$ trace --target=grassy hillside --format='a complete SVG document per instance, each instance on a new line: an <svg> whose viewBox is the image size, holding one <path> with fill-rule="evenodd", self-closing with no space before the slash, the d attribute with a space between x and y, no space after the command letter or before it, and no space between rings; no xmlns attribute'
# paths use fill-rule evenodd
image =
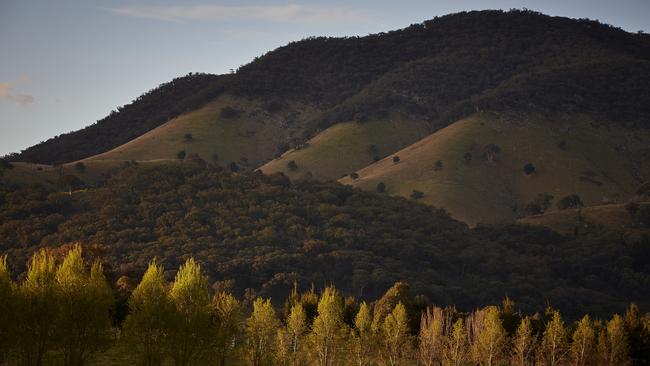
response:
<svg viewBox="0 0 650 366"><path fill-rule="evenodd" d="M323 131L311 139L302 147L289 150L280 157L269 162L261 167L261 171L267 174L281 172L293 179L310 174L317 179L337 179L373 163L376 158L384 157L389 154L413 143L426 135L426 125L421 121L417 121L402 117L396 117L362 123L353 122L339 123ZM288 165L290 161L294 161L298 167L290 170Z"/></svg>
<svg viewBox="0 0 650 366"><path fill-rule="evenodd" d="M518 220L519 223L530 225L547 227L563 235L571 236L578 235L596 230L606 230L622 234L630 241L638 240L644 235L650 235L650 228L641 226L637 223L626 209L624 204L608 204L582 208L583 209L570 209L550 212L543 214L526 217ZM640 203L640 207L650 206L650 202Z"/></svg>
<svg viewBox="0 0 650 366"><path fill-rule="evenodd" d="M457 122L378 162L358 171L359 177L356 181L346 176L341 182L374 191L380 182L384 183L388 194L409 197L415 189L424 193L420 201L447 209L453 217L471 224L510 221L522 214L523 206L532 201L538 194L547 193L555 197L553 205L561 198L569 194L578 194L586 205L626 199L631 196L642 180L650 175L650 168L642 161L646 142L650 136L647 130L630 130L611 128L584 117L560 117L553 119L538 117L500 117L491 113L480 113ZM492 163L488 161L487 146L493 144L499 148ZM535 173L528 175L524 173L524 165L533 163ZM394 163L393 156L399 156L400 162Z"/></svg>
<svg viewBox="0 0 650 366"><path fill-rule="evenodd" d="M223 95L198 110L182 115L147 133L125 144L105 153L91 157L85 161L126 161L130 160L143 161L162 159L177 159L179 151L185 151L187 157L196 154L208 162L213 162L225 166L233 162L244 168L254 168L271 159L278 151L279 146L290 141L294 134L298 134L305 128L305 124L296 122L305 120L314 113L313 109L294 104L274 113L265 110L262 103ZM230 108L235 111L232 116L225 116L221 113L225 108Z"/></svg>

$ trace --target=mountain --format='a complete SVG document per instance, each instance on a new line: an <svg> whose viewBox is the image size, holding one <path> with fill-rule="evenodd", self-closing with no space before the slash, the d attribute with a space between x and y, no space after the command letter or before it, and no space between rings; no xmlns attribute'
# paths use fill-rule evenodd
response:
<svg viewBox="0 0 650 366"><path fill-rule="evenodd" d="M87 185L99 184L125 163L168 163L183 157L201 160L235 170L256 170L269 174L281 172L295 179L338 180L373 192L382 181L388 194L417 198L426 203L443 208L468 224L510 222L526 214L526 207L542 193L555 197L550 209L565 196L576 193L586 205L628 200L639 185L650 178L648 136L650 109L650 35L630 33L595 21L548 16L528 10L463 12L440 17L398 30L366 36L337 38L314 37L294 42L263 55L229 75L192 74L156 88L93 126L44 142L9 158L13 161L61 166L19 164L4 177L17 182L45 181L62 187L61 180L71 174ZM523 173L528 164L535 169L532 174Z"/></svg>

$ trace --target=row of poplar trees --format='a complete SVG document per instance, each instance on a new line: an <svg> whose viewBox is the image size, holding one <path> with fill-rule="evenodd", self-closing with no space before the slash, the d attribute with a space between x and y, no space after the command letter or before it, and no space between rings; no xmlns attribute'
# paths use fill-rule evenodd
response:
<svg viewBox="0 0 650 366"><path fill-rule="evenodd" d="M413 329L412 317L404 303L396 300L372 307L363 301L348 317L350 299L345 299L332 287L325 288L319 296L313 290L299 295L295 290L287 302L284 311L278 312L269 299L240 300L225 291L219 291L211 297L207 278L202 273L199 264L190 258L180 268L172 284L167 282L162 266L153 261L128 300L129 313L120 329L111 325L110 314L115 299L98 261L89 266L84 260L80 246L75 246L60 264L45 250L36 253L29 264L26 278L18 284L12 281L5 258L0 261L0 364L80 366L90 364L94 354L107 348L123 346L137 364L149 366L230 365L317 365L321 366L340 365L487 365L549 365L627 365L631 363L625 320L617 314L610 321L594 321L588 315L570 327L565 325L558 311L550 311L546 321L520 316L513 311L512 302L500 307L490 306L465 315L452 308L428 307L419 317L419 329Z"/></svg>

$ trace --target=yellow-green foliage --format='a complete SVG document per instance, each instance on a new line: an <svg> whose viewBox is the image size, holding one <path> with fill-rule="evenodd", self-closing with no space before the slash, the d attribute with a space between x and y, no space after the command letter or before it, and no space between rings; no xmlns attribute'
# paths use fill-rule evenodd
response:
<svg viewBox="0 0 650 366"><path fill-rule="evenodd" d="M102 265L96 262L89 271L83 258L81 246L77 244L69 251L56 273L56 287L59 312L57 326L58 339L62 344L63 365L78 366L84 365L92 354L106 341L110 324L109 311L113 301L111 292L103 273Z"/></svg>
<svg viewBox="0 0 650 366"><path fill-rule="evenodd" d="M631 196L639 183L634 174L640 155L644 147L643 142L650 138L646 130L611 129L593 126L589 118L578 116L552 118L548 117L530 116L525 119L508 119L487 113L480 113L454 123L374 164L358 171L359 177L356 181L347 176L339 181L375 192L379 182L384 182L388 194L409 197L414 190L424 192L422 202L445 208L456 218L471 224L510 221L523 212L522 208L539 194L546 192L555 197L552 207L562 197L576 192L588 206L607 200L625 199ZM501 149L494 157L493 162L488 161L485 148L492 143ZM537 170L533 175L524 175L523 166L531 162ZM392 162L395 155L400 158L399 163ZM563 141L567 142L564 148L557 146ZM438 160L442 161L442 168L435 165ZM467 153L471 154L471 160L464 159Z"/></svg>
<svg viewBox="0 0 650 366"><path fill-rule="evenodd" d="M171 322L167 345L171 358L176 366L184 366L193 365L204 361L210 353L208 351L211 339L210 328L209 298L207 278L201 272L200 265L190 258L182 265L177 273L169 294L173 309Z"/></svg>
<svg viewBox="0 0 650 366"><path fill-rule="evenodd" d="M314 358L319 366L328 366L333 364L342 357L341 347L341 343L347 332L343 320L343 301L337 290L333 287L327 287L321 296L318 305L318 314L314 321L310 341L311 350L314 352Z"/></svg>
<svg viewBox="0 0 650 366"><path fill-rule="evenodd" d="M14 316L15 306L14 284L11 279L11 274L7 264L7 256L0 256L0 360L6 358L8 352L15 340L13 340L11 336L14 330L14 326L16 325Z"/></svg>
<svg viewBox="0 0 650 366"><path fill-rule="evenodd" d="M353 360L355 364L361 366L370 364L376 347L376 335L372 328L372 313L370 307L366 302L362 302L354 320L354 328L352 334L352 341L353 345L352 352Z"/></svg>
<svg viewBox="0 0 650 366"><path fill-rule="evenodd" d="M383 323L382 331L383 330L382 338L384 356L388 361L390 365L400 365L409 354L411 346L411 342L408 325L408 319L404 305L400 301L395 307L391 313L387 315Z"/></svg>
<svg viewBox="0 0 650 366"><path fill-rule="evenodd" d="M272 365L276 349L274 345L274 338L278 330L280 324L273 307L269 299L265 300L258 298L253 303L253 310L251 316L247 319L246 324L247 343L246 350L247 359L249 365L253 366Z"/></svg>
<svg viewBox="0 0 650 366"><path fill-rule="evenodd" d="M224 292L219 292L214 296L210 306L210 310L212 317L213 326L215 327L214 333L215 337L214 342L214 347L217 354L216 358L218 365L223 366L231 362L236 355L236 340L241 330L241 305L237 299L231 294Z"/></svg>
<svg viewBox="0 0 650 366"><path fill-rule="evenodd" d="M530 365L534 354L537 362L547 365L581 364L603 366L630 365L632 355L643 358L643 350L629 347L634 342L648 342L650 315L642 317L632 305L624 317L615 315L606 323L594 322L586 316L575 325L571 339L558 311L554 311L546 325L536 319L534 328L531 319L512 309L503 311L494 305L468 314L452 308L430 308L424 314L416 341L409 329L409 308L400 301L384 316L377 334L373 333L373 312L367 303L362 302L350 330L343 317L344 307L340 294L332 287L325 288L318 301L318 314L311 325L302 304L294 303L283 322L278 319L271 301L258 298L253 302L250 316L244 321L242 315L244 308L235 296L219 291L208 305L209 291L198 264L190 259L179 269L174 286L176 290L168 291L162 267L152 261L139 286L134 289L129 300L130 312L121 333L117 327L115 335L124 340L121 344L100 335L106 328L102 321L108 317L112 297L98 261L88 271L80 246L75 246L58 267L48 251L39 251L31 260L27 278L20 283L21 292L9 291L9 301L21 301L20 306L9 309L20 325L1 329L15 342L5 343L2 356L8 356L9 365L83 365L106 366L138 365L157 366L182 365L317 365L358 364L412 365L420 360L424 365L439 364L461 366L470 360L468 350L472 350L472 362L481 365ZM48 303L54 310L47 319L35 308L37 294L49 294ZM12 286L5 259L0 258L0 295ZM517 329L512 339L503 327L502 319L506 314ZM71 306L77 306L79 319L65 318ZM383 298L393 298L404 283L396 285ZM91 330L83 340L73 337L83 329ZM75 359L65 355L78 355L80 350L86 352L84 357ZM43 323L56 327L43 334ZM595 349L595 329L599 329L598 346ZM420 343L419 354L413 353L415 343ZM78 304L72 305L66 298L77 298ZM200 323L204 318L206 307L209 311L206 323ZM195 343L190 347L184 343L185 337ZM436 342L424 342L432 334ZM424 357L427 346L432 357ZM97 314L95 318L85 316L91 313ZM296 293L293 299L302 297ZM170 314L170 306L176 309Z"/></svg>
<svg viewBox="0 0 650 366"><path fill-rule="evenodd" d="M546 365L553 366L561 365L566 361L567 355L567 349L568 343L567 332L559 311L553 311L551 320L547 322L545 331L544 331L540 346L538 349L538 360Z"/></svg>
<svg viewBox="0 0 650 366"><path fill-rule="evenodd" d="M161 365L166 355L165 336L168 330L171 313L170 303L168 299L167 286L163 268L153 260L150 264L142 279L129 298L129 314L124 322L125 339L131 348L132 352L138 358L140 365L153 366Z"/></svg>
<svg viewBox="0 0 650 366"><path fill-rule="evenodd" d="M585 315L578 323L576 328L573 334L570 352L572 364L577 366L590 365L595 361L594 355L596 348L595 340L596 341L593 323L589 315Z"/></svg>

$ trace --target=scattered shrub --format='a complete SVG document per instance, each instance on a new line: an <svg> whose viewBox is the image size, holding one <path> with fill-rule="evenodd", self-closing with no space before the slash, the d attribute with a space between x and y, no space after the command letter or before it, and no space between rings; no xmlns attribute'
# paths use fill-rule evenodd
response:
<svg viewBox="0 0 650 366"><path fill-rule="evenodd" d="M357 180L359 177L358 173L354 172L352 172L351 174L350 172L350 176L353 180Z"/></svg>
<svg viewBox="0 0 650 366"><path fill-rule="evenodd" d="M527 215L534 215L541 214L547 211L550 208L552 200L555 198L547 193L539 193L535 199L524 207L524 213Z"/></svg>
<svg viewBox="0 0 650 366"><path fill-rule="evenodd" d="M86 167L84 163L81 162L77 162L75 165L75 170L80 173L84 173L86 171Z"/></svg>
<svg viewBox="0 0 650 366"><path fill-rule="evenodd" d="M190 133L186 133L184 136L184 140L187 142L189 142L193 141L193 135Z"/></svg>
<svg viewBox="0 0 650 366"><path fill-rule="evenodd" d="M420 199L424 197L424 193L420 191L416 190L413 190L410 196L413 199Z"/></svg>
<svg viewBox="0 0 650 366"><path fill-rule="evenodd" d="M287 165L287 166L290 171L294 171L298 169L298 166L295 160L290 160Z"/></svg>
<svg viewBox="0 0 650 366"><path fill-rule="evenodd" d="M235 162L231 162L229 165L229 167L230 171L234 173L234 172L238 172L240 169L237 163Z"/></svg>
<svg viewBox="0 0 650 366"><path fill-rule="evenodd" d="M11 169L15 166L10 162L6 160L6 159L0 158L0 169Z"/></svg>
<svg viewBox="0 0 650 366"><path fill-rule="evenodd" d="M650 205L645 205L639 209L637 213L637 219L640 226L645 227L650 227Z"/></svg>
<svg viewBox="0 0 650 366"><path fill-rule="evenodd" d="M498 159L498 155L501 151L500 147L498 145L492 144L488 144L483 149L486 160L491 163L496 162Z"/></svg>
<svg viewBox="0 0 650 366"><path fill-rule="evenodd" d="M186 154L185 150L182 150L177 153L177 158L181 160L185 159L186 155Z"/></svg>
<svg viewBox="0 0 650 366"><path fill-rule="evenodd" d="M434 165L434 170L441 170L443 167L443 161L441 160L437 160Z"/></svg>
<svg viewBox="0 0 650 366"><path fill-rule="evenodd" d="M524 165L523 169L525 174L527 175L531 175L535 173L536 172L536 168L535 167L532 163L528 163Z"/></svg>
<svg viewBox="0 0 650 366"><path fill-rule="evenodd" d="M471 162L472 158L472 154L470 152L466 152L463 156L463 158L467 164L468 163Z"/></svg>
<svg viewBox="0 0 650 366"><path fill-rule="evenodd" d="M263 108L267 111L271 113L275 113L280 111L284 109L284 106L282 102L278 100L273 100L264 104Z"/></svg>
<svg viewBox="0 0 650 366"><path fill-rule="evenodd" d="M584 205L580 198L577 194L572 194L564 197L559 201L558 201L557 205L558 209L562 210L569 209L584 207Z"/></svg>
<svg viewBox="0 0 650 366"><path fill-rule="evenodd" d="M241 111L230 106L225 106L227 107L222 108L220 114L221 117L225 119L233 119L238 117L241 113Z"/></svg>
<svg viewBox="0 0 650 366"><path fill-rule="evenodd" d="M400 162L400 157L396 155L396 156L393 157L393 162L396 164Z"/></svg>
<svg viewBox="0 0 650 366"><path fill-rule="evenodd" d="M386 186L384 182L379 182L377 185L377 192L380 193L384 193L386 190Z"/></svg>

